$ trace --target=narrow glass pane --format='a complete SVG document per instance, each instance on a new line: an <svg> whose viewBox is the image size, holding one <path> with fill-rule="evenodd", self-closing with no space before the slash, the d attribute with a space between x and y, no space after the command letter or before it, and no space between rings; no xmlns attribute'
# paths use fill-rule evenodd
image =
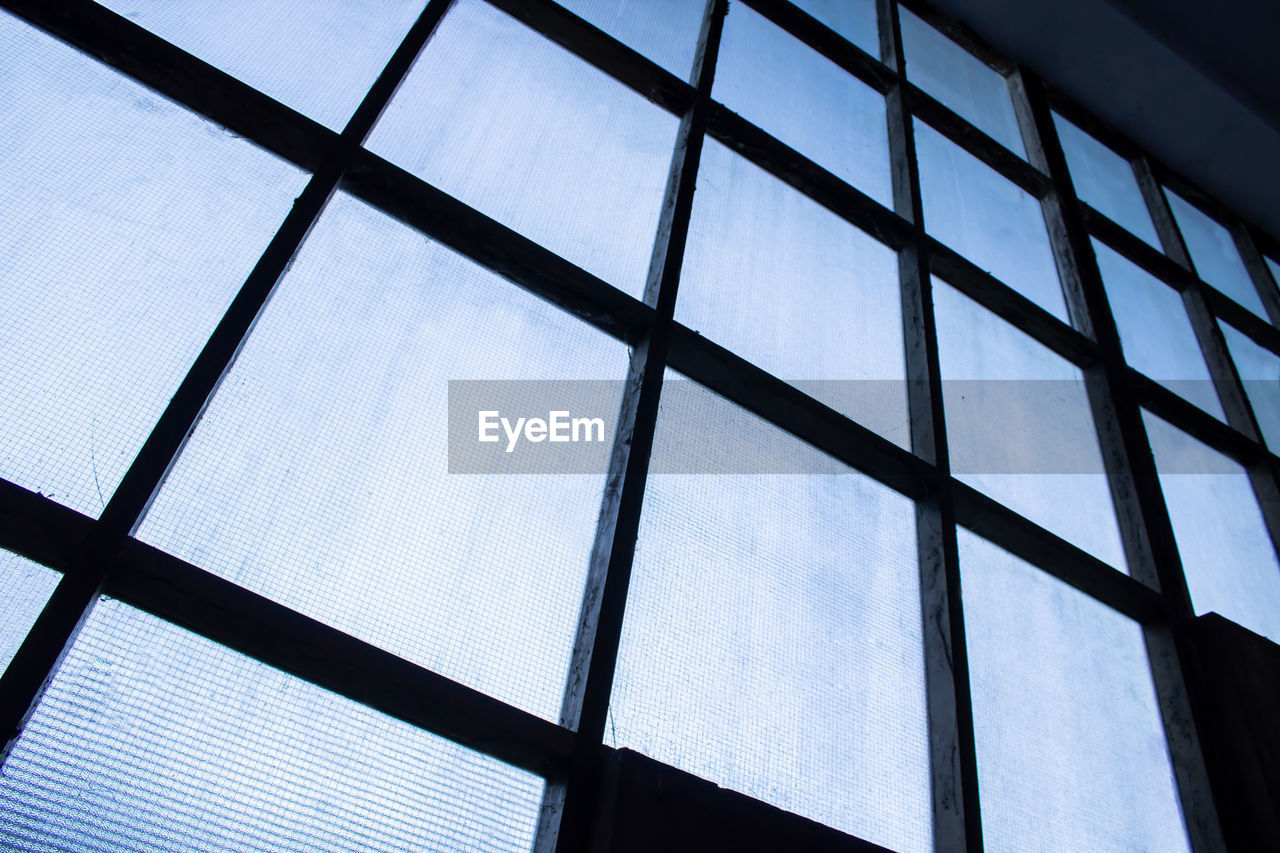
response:
<svg viewBox="0 0 1280 853"><path fill-rule="evenodd" d="M1245 468L1152 414L1144 410L1143 415L1192 600L1197 614L1216 612L1261 635L1280 643L1280 566Z"/></svg>
<svg viewBox="0 0 1280 853"><path fill-rule="evenodd" d="M985 851L1074 850L1189 851L1141 627L1135 622L962 528L958 534Z"/></svg>
<svg viewBox="0 0 1280 853"><path fill-rule="evenodd" d="M411 850L528 851L536 825L543 780L278 671L114 600L99 602L5 765L0 787L0 842L8 849L110 853L118 851L329 850L392 851Z"/></svg>
<svg viewBox="0 0 1280 853"><path fill-rule="evenodd" d="M1062 320L1068 317L1039 202L923 122L914 123L926 228L933 236Z"/></svg>
<svg viewBox="0 0 1280 853"><path fill-rule="evenodd" d="M338 195L318 223L166 482L140 530L141 539L344 631L549 719L558 714L605 474L526 476L448 473L448 379L623 379L628 351L619 343L349 197Z"/></svg>
<svg viewBox="0 0 1280 853"><path fill-rule="evenodd" d="M342 129L425 5L425 0L222 0L216 3L163 0L95 0L190 53L332 129Z"/></svg>
<svg viewBox="0 0 1280 853"><path fill-rule="evenodd" d="M1091 206L1151 245L1160 249L1160 243L1135 175L1128 161L1058 114L1053 113L1053 118L1069 168L1077 195Z"/></svg>
<svg viewBox="0 0 1280 853"><path fill-rule="evenodd" d="M1123 571L1126 564L1108 482L1081 373L1077 367L935 277L933 291L951 467L956 477L1066 540Z"/></svg>
<svg viewBox="0 0 1280 853"><path fill-rule="evenodd" d="M1197 272L1202 279L1260 317L1267 319L1266 311L1228 229L1170 190L1165 191L1178 226Z"/></svg>
<svg viewBox="0 0 1280 853"><path fill-rule="evenodd" d="M897 255L825 208L712 140L707 140L702 159L676 313L679 321L781 378L793 381L809 394L903 446L910 448L906 393Z"/></svg>
<svg viewBox="0 0 1280 853"><path fill-rule="evenodd" d="M634 296L642 295L679 120L482 0L459 0L444 18L370 136L368 148Z"/></svg>
<svg viewBox="0 0 1280 853"><path fill-rule="evenodd" d="M1209 371L1179 292L1130 262L1094 239L1093 246L1128 364L1218 418L1225 420L1225 415L1216 394Z"/></svg>
<svg viewBox="0 0 1280 853"><path fill-rule="evenodd" d="M724 105L887 207L892 205L888 152L886 107L883 96L740 2L733 4L726 19L712 95Z"/></svg>
<svg viewBox="0 0 1280 853"><path fill-rule="evenodd" d="M914 509L906 499L693 383L669 380L664 388L655 441L655 467L647 488L606 737L613 745L629 747L704 778L901 852L933 849ZM784 474L660 473L697 470L700 460L745 455Z"/></svg>
<svg viewBox="0 0 1280 853"><path fill-rule="evenodd" d="M61 576L58 572L7 551L0 550L0 621L0 676L4 673L56 586Z"/></svg>
<svg viewBox="0 0 1280 853"><path fill-rule="evenodd" d="M705 6L705 0L558 0L559 4L660 65L683 80L690 80Z"/></svg>
<svg viewBox="0 0 1280 853"><path fill-rule="evenodd" d="M1009 90L1003 76L906 9L898 6L907 76L916 85L1016 154L1026 157Z"/></svg>
<svg viewBox="0 0 1280 853"><path fill-rule="evenodd" d="M1266 443L1274 449L1280 448L1280 356L1254 342L1251 338L1219 320L1229 350Z"/></svg>
<svg viewBox="0 0 1280 853"><path fill-rule="evenodd" d="M807 13L875 58L880 58L879 37L875 0L792 0L793 4Z"/></svg>
<svg viewBox="0 0 1280 853"><path fill-rule="evenodd" d="M1271 258L1264 256L1264 259L1270 271L1273 283L1278 286L1280 286L1280 264Z"/></svg>
<svg viewBox="0 0 1280 853"><path fill-rule="evenodd" d="M0 126L0 158L6 165L0 173L0 377L0 476L91 516L100 513L188 369L304 185L306 176L266 153L0 11Z"/></svg>

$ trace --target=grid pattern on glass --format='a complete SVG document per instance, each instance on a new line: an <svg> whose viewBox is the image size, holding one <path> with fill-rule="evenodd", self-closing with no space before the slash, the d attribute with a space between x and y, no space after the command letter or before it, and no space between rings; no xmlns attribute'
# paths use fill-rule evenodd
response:
<svg viewBox="0 0 1280 853"><path fill-rule="evenodd" d="M1016 154L1025 157L1025 151L1009 90L1003 76L906 9L898 6L906 73L912 82Z"/></svg>
<svg viewBox="0 0 1280 853"><path fill-rule="evenodd" d="M7 164L0 177L0 310L0 476L94 517L101 511L202 346L304 184L304 174L4 13L0 13L0 125L0 158Z"/></svg>
<svg viewBox="0 0 1280 853"><path fill-rule="evenodd" d="M1067 850L1132 850L1189 851L1141 627L1113 610L962 528L958 536L985 851Z"/></svg>
<svg viewBox="0 0 1280 853"><path fill-rule="evenodd" d="M780 378L792 381L812 396L904 447L910 448L897 255L833 213L710 139L704 149L675 318Z"/></svg>
<svg viewBox="0 0 1280 853"><path fill-rule="evenodd" d="M1053 120L1067 161L1075 191L1079 198L1152 246L1159 248L1160 242L1132 168L1127 160L1055 112Z"/></svg>
<svg viewBox="0 0 1280 853"><path fill-rule="evenodd" d="M918 120L914 122L925 225L930 234L1062 320L1068 316L1039 202L926 124Z"/></svg>
<svg viewBox="0 0 1280 853"><path fill-rule="evenodd" d="M726 21L712 89L715 99L885 206L892 206L886 109L884 97L826 58L741 3L732 5Z"/></svg>
<svg viewBox="0 0 1280 853"><path fill-rule="evenodd" d="M1130 262L1106 246L1094 240L1093 247L1124 350L1125 358L1129 365L1223 421L1225 416L1213 385L1212 378L1179 292Z"/></svg>
<svg viewBox="0 0 1280 853"><path fill-rule="evenodd" d="M460 0L449 10L369 137L369 149L634 296L643 292L679 120L481 0Z"/></svg>
<svg viewBox="0 0 1280 853"><path fill-rule="evenodd" d="M1142 412L1193 605L1198 614L1214 612L1276 642L1280 642L1280 565L1245 468L1147 411Z"/></svg>
<svg viewBox="0 0 1280 853"><path fill-rule="evenodd" d="M702 0L556 0L559 4L684 80L690 80L706 1Z"/></svg>
<svg viewBox="0 0 1280 853"><path fill-rule="evenodd" d="M7 551L0 550L0 602L4 602L0 614L0 675L5 671L55 588L61 576L58 572Z"/></svg>
<svg viewBox="0 0 1280 853"><path fill-rule="evenodd" d="M1266 311L1228 229L1174 192L1166 189L1165 193L1186 246L1199 277L1252 312L1265 319Z"/></svg>
<svg viewBox="0 0 1280 853"><path fill-rule="evenodd" d="M662 401L655 440L654 473L648 481L606 738L717 783L901 852L933 849L920 611L913 507L909 501L691 382L674 381L670 372ZM699 455L749 455L779 474L662 474L663 469L690 470Z"/></svg>
<svg viewBox="0 0 1280 853"><path fill-rule="evenodd" d="M104 599L95 609L6 764L0 784L0 844L28 851L75 851L362 850L528 851L544 786L541 779L325 691L118 602Z"/></svg>
<svg viewBox="0 0 1280 853"><path fill-rule="evenodd" d="M793 4L867 53L876 58L880 57L879 38L875 0L792 0Z"/></svg>
<svg viewBox="0 0 1280 853"><path fill-rule="evenodd" d="M951 468L956 477L1073 544L1124 571L1126 563L1106 473L1080 369L939 280L933 278L933 293Z"/></svg>
<svg viewBox="0 0 1280 853"><path fill-rule="evenodd" d="M425 5L425 0L222 0L216 3L164 0L95 0L173 44L332 129L341 130Z"/></svg>
<svg viewBox="0 0 1280 853"><path fill-rule="evenodd" d="M604 464L597 475L454 475L447 472L447 379L623 379L628 366L625 346L359 202L336 196L303 247L154 503L138 535L156 546L346 632L545 718L557 719L604 479Z"/></svg>
<svg viewBox="0 0 1280 853"><path fill-rule="evenodd" d="M1246 335L1227 324L1219 321L1231 357L1236 367L1245 391L1266 443L1274 449L1280 449L1280 356L1256 343Z"/></svg>

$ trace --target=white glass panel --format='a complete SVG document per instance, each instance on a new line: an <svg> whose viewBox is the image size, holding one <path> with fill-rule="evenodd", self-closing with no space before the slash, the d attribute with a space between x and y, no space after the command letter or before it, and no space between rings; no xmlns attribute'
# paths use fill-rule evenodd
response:
<svg viewBox="0 0 1280 853"><path fill-rule="evenodd" d="M98 604L11 754L0 777L0 846L43 853L72 850L87 853L272 850L383 851L528 851L536 825L543 780L301 681L116 601L104 600Z"/></svg>
<svg viewBox="0 0 1280 853"><path fill-rule="evenodd" d="M1280 449L1280 356L1256 343L1246 335L1219 321L1229 350L1265 440L1274 449Z"/></svg>
<svg viewBox="0 0 1280 853"><path fill-rule="evenodd" d="M61 576L58 572L7 551L0 550L0 676L4 673L54 590Z"/></svg>
<svg viewBox="0 0 1280 853"><path fill-rule="evenodd" d="M1140 625L963 529L958 534L985 850L992 853L1029 851L1189 851Z"/></svg>
<svg viewBox="0 0 1280 853"><path fill-rule="evenodd" d="M693 383L667 380L655 440L655 473L649 477L606 736L611 744L632 748L717 783L901 852L932 850L931 808L914 512L911 502ZM768 469L798 473L663 475L662 470L690 471L701 460L744 454Z"/></svg>
<svg viewBox="0 0 1280 853"><path fill-rule="evenodd" d="M627 347L381 214L340 194L316 225L156 499L138 535L144 540L344 631L549 719L558 716L604 481L604 465L595 473L533 476L450 474L448 463L448 381L456 379L623 379L627 369Z"/></svg>
<svg viewBox="0 0 1280 853"><path fill-rule="evenodd" d="M795 5L875 58L880 58L879 37L875 0L791 0Z"/></svg>
<svg viewBox="0 0 1280 853"><path fill-rule="evenodd" d="M1166 194L1193 263L1202 279L1259 316L1266 318L1266 311L1228 229L1173 192L1166 189Z"/></svg>
<svg viewBox="0 0 1280 853"><path fill-rule="evenodd" d="M559 4L655 62L682 79L690 79L705 6L705 0L558 0Z"/></svg>
<svg viewBox="0 0 1280 853"><path fill-rule="evenodd" d="M1151 245L1160 249L1160 243L1135 175L1128 161L1059 115L1054 112L1053 117L1070 171L1076 194L1091 206Z"/></svg>
<svg viewBox="0 0 1280 853"><path fill-rule="evenodd" d="M369 149L634 296L642 295L671 161L678 119L482 0L460 0L449 10L369 137Z"/></svg>

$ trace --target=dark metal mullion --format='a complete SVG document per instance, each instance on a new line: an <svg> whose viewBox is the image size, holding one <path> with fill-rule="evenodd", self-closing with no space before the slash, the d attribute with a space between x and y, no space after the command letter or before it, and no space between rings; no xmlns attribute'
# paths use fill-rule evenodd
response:
<svg viewBox="0 0 1280 853"><path fill-rule="evenodd" d="M118 552L139 525L149 505L266 302L329 199L353 155L364 140L451 1L431 0L413 25L295 203L202 350L111 497L92 532L70 560L70 566L0 680L0 731L4 738L0 759L3 763L98 598Z"/></svg>
<svg viewBox="0 0 1280 853"><path fill-rule="evenodd" d="M913 225L913 238L898 251L908 394L913 450L937 467L932 491L916 501L916 517L933 816L934 848L942 853L979 853L983 849L975 736L958 555L955 496L952 487L930 269L931 252L924 225L922 196L914 138L912 100L918 91L906 83L900 24L896 0L877 0L882 58L899 74L886 99L895 210Z"/></svg>
<svg viewBox="0 0 1280 853"><path fill-rule="evenodd" d="M599 785L603 743L644 496L675 309L675 302L689 229L695 187L711 102L710 94L728 0L707 0L695 63L695 99L682 119L674 148L668 184L650 264L644 301L657 309L649 333L634 348L581 610L562 707L561 724L578 731L575 751L565 778L554 781L545 795L535 850L578 851L587 848L598 814L608 813Z"/></svg>
<svg viewBox="0 0 1280 853"><path fill-rule="evenodd" d="M1274 281L1259 249L1253 240L1248 227L1242 222L1234 221L1228 228L1251 279L1272 324L1280 326L1280 291Z"/></svg>
<svg viewBox="0 0 1280 853"><path fill-rule="evenodd" d="M1188 834L1197 853L1223 850L1223 842L1184 680L1182 662L1191 660L1190 630L1194 616L1173 533L1138 404L1131 393L1118 335L1064 155L1042 86L1031 72L1020 68L1016 78L1017 105L1030 157L1050 175L1055 185L1055 212L1060 227L1051 230L1051 238L1060 242L1059 259L1069 261L1072 284L1067 296L1079 302L1075 310L1087 316L1103 356L1089 379L1091 400L1100 443L1110 472L1124 546L1135 578L1159 583L1163 605L1161 618L1143 624L1144 637Z"/></svg>

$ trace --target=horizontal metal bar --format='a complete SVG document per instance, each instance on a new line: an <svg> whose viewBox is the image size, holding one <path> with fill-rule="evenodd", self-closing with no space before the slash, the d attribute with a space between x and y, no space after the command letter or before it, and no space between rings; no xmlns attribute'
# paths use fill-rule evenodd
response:
<svg viewBox="0 0 1280 853"><path fill-rule="evenodd" d="M514 765L543 775L561 773L573 749L574 733L380 649L138 541L130 539L113 567L104 593L264 663L415 726L421 727Z"/></svg>
<svg viewBox="0 0 1280 853"><path fill-rule="evenodd" d="M72 570L72 560L81 545L89 538L95 524L94 520L58 503L54 500L0 478L0 547L61 572Z"/></svg>
<svg viewBox="0 0 1280 853"><path fill-rule="evenodd" d="M1280 459L1271 454L1265 447L1151 379L1130 369L1130 380L1139 404L1166 421L1217 451L1247 466L1259 464L1280 463Z"/></svg>

